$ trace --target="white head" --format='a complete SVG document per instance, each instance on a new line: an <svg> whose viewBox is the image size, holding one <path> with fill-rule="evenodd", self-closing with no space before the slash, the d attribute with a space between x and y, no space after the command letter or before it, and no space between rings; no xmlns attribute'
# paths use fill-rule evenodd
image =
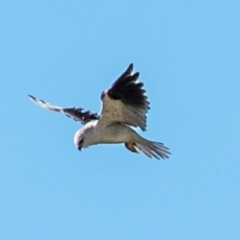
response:
<svg viewBox="0 0 240 240"><path fill-rule="evenodd" d="M90 122L86 124L83 128L79 129L75 134L74 139L74 143L78 149L79 150L80 150L89 146L90 145L94 144L94 129L98 121L93 121L95 122Z"/></svg>

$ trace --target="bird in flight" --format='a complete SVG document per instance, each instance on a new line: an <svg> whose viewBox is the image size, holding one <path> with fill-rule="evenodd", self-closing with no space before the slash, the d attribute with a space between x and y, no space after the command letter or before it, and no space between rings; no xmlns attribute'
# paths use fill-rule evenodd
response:
<svg viewBox="0 0 240 240"><path fill-rule="evenodd" d="M138 134L132 127L138 127L145 132L146 128L146 113L150 108L148 99L143 88L143 82L136 82L139 76L139 72L133 73L133 64L130 64L127 68L112 85L108 90L102 92L101 96L102 104L102 110L100 115L89 111L85 111L81 108L71 107L73 108L65 108L52 105L31 95L28 97L36 104L46 109L62 113L84 125L84 126L75 133L74 139L74 143L78 149L86 148L89 146L99 144L113 144L124 143L127 149L135 153L141 152L150 158L163 159L169 158L170 153L169 149L162 143L147 140Z"/></svg>

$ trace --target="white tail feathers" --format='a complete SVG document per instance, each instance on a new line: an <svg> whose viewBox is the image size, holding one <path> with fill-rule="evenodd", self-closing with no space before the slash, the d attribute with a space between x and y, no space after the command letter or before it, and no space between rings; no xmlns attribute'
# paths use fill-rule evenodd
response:
<svg viewBox="0 0 240 240"><path fill-rule="evenodd" d="M136 143L136 147L138 150L142 152L147 156L151 158L154 157L157 159L161 159L160 158L164 159L169 158L170 153L169 148L165 147L163 143L154 142L143 139L143 142L141 143Z"/></svg>

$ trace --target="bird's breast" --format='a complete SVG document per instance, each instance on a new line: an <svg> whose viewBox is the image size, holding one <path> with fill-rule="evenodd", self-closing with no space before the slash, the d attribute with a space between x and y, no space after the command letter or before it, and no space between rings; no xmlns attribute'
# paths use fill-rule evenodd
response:
<svg viewBox="0 0 240 240"><path fill-rule="evenodd" d="M112 125L104 127L100 129L97 135L98 141L100 143L123 143L129 141L131 138L132 140L132 134L133 130L129 127L119 124L112 124Z"/></svg>

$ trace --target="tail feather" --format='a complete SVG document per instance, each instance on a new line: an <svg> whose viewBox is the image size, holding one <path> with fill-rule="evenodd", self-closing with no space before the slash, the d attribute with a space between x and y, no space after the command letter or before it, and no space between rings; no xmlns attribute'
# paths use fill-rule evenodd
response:
<svg viewBox="0 0 240 240"><path fill-rule="evenodd" d="M140 143L136 143L136 148L140 151L142 152L147 156L151 158L153 157L157 159L161 159L160 158L164 159L169 158L170 153L169 148L168 148L162 143L155 142L149 141L145 139L144 140L144 141Z"/></svg>
<svg viewBox="0 0 240 240"><path fill-rule="evenodd" d="M146 147L140 146L142 145L137 144L137 147L139 151L141 151L147 156L151 158L152 157L152 153L151 153L150 149L149 149Z"/></svg>

